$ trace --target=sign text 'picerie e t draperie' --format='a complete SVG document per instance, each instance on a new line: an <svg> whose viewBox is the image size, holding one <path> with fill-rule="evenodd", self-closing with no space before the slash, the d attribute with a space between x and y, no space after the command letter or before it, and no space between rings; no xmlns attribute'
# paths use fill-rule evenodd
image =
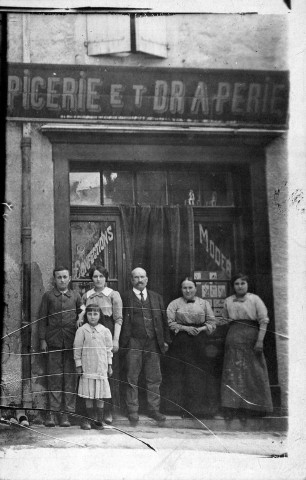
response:
<svg viewBox="0 0 306 480"><path fill-rule="evenodd" d="M224 124L282 126L287 124L288 97L289 89L287 72L273 72L234 70L167 69L157 68L103 67L64 65L25 64L8 64L8 84L7 113L9 118L53 119L66 120L80 119L93 120L117 119L184 122L196 122L220 125Z"/></svg>

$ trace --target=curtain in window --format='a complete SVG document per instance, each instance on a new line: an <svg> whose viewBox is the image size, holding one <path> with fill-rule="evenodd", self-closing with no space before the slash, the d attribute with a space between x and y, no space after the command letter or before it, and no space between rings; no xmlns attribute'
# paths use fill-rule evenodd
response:
<svg viewBox="0 0 306 480"><path fill-rule="evenodd" d="M193 211L191 206L176 206L172 207L164 206L120 206L122 228L125 246L127 274L124 287L129 288L129 277L131 270L137 267L145 268L149 278L148 288L156 291L162 295L166 304L178 295L178 283L181 276L190 274L193 267Z"/></svg>

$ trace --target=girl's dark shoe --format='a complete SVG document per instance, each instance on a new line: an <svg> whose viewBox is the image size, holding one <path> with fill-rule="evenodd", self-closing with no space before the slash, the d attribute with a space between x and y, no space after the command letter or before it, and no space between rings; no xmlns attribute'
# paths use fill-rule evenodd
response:
<svg viewBox="0 0 306 480"><path fill-rule="evenodd" d="M96 408L97 414L97 420L95 421L94 428L100 430L104 429L103 424L103 417L104 409L102 408L98 408L98 407Z"/></svg>
<svg viewBox="0 0 306 480"><path fill-rule="evenodd" d="M89 430L91 429L91 425L94 425L95 417L95 412L93 408L86 408L87 416L88 418L83 417L81 424L81 429L85 430Z"/></svg>
<svg viewBox="0 0 306 480"><path fill-rule="evenodd" d="M88 419L87 418L83 418L81 422L81 424L80 428L84 430L89 430L91 429L91 425Z"/></svg>
<svg viewBox="0 0 306 480"><path fill-rule="evenodd" d="M104 422L108 425L112 424L113 419L112 416L112 405L110 404L105 403L104 406Z"/></svg>

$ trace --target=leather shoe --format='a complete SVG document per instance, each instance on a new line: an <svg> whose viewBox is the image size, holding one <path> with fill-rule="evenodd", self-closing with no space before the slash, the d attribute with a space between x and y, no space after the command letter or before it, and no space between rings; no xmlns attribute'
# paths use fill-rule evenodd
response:
<svg viewBox="0 0 306 480"><path fill-rule="evenodd" d="M71 425L68 419L68 418L67 414L62 414L60 420L60 426L63 427L70 427Z"/></svg>
<svg viewBox="0 0 306 480"><path fill-rule="evenodd" d="M129 420L131 424L132 425L136 425L138 423L139 419L139 417L137 413L130 413L128 416Z"/></svg>
<svg viewBox="0 0 306 480"><path fill-rule="evenodd" d="M104 422L108 425L112 424L113 419L112 417L112 413L109 411L104 413Z"/></svg>
<svg viewBox="0 0 306 480"><path fill-rule="evenodd" d="M54 414L49 412L47 415L45 423L46 428L47 427L55 427L55 419Z"/></svg>
<svg viewBox="0 0 306 480"><path fill-rule="evenodd" d="M81 424L80 428L84 430L91 430L91 425L88 419L84 418L83 418L81 422Z"/></svg>
<svg viewBox="0 0 306 480"><path fill-rule="evenodd" d="M157 421L158 422L164 422L166 420L166 416L157 411L149 411L148 416L153 419Z"/></svg>

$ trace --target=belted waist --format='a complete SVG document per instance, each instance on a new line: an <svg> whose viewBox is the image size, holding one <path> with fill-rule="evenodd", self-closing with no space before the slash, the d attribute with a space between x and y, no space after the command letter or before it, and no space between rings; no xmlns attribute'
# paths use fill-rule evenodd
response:
<svg viewBox="0 0 306 480"><path fill-rule="evenodd" d="M232 323L243 325L251 326L255 327L254 326L258 327L258 323L257 320L245 319L235 319L230 322L230 324L234 324Z"/></svg>
<svg viewBox="0 0 306 480"><path fill-rule="evenodd" d="M197 328L202 327L206 325L206 322L203 323L191 324L192 323L188 324L181 324L182 326L191 327L195 327Z"/></svg>

